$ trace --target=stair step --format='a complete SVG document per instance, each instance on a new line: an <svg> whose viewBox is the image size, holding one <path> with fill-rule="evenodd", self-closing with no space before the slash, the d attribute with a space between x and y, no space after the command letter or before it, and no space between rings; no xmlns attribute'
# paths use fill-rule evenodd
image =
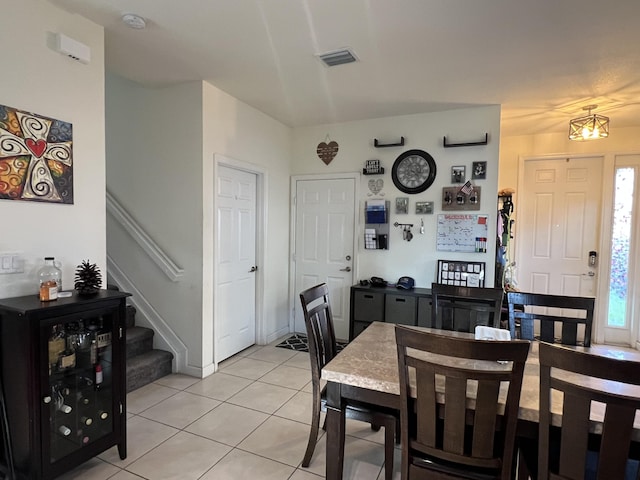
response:
<svg viewBox="0 0 640 480"><path fill-rule="evenodd" d="M161 350L152 350L127 359L126 374L126 389L128 393L154 381L162 377L172 373L172 367L173 353Z"/></svg>
<svg viewBox="0 0 640 480"><path fill-rule="evenodd" d="M126 329L126 358L129 359L149 351L153 349L153 342L154 330L144 327L139 327L133 326Z"/></svg>
<svg viewBox="0 0 640 480"><path fill-rule="evenodd" d="M134 326L135 322L136 309L135 307L131 305L127 305L126 308L125 324L126 328L129 328Z"/></svg>

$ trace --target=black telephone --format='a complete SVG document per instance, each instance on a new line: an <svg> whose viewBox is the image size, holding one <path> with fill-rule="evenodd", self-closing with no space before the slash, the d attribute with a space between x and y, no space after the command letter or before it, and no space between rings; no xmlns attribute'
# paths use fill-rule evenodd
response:
<svg viewBox="0 0 640 480"><path fill-rule="evenodd" d="M373 276L370 280L370 283L372 287L385 287L387 286L387 282L383 279L380 277Z"/></svg>

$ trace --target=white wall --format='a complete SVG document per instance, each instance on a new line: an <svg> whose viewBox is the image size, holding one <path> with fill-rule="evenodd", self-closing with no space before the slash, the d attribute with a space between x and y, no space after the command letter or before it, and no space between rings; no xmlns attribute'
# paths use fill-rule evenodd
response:
<svg viewBox="0 0 640 480"><path fill-rule="evenodd" d="M107 215L107 237L109 254L159 315L187 347L186 367L198 371L202 365L202 340L200 335L202 292L201 280L202 276L202 191L198 187L201 181L202 109L201 82L193 82L165 88L149 89L109 73L106 78L107 152L107 189L145 231L185 273L180 282L172 282L111 216Z"/></svg>
<svg viewBox="0 0 640 480"><path fill-rule="evenodd" d="M636 154L640 149L640 127L633 128L611 128L609 138L590 141L569 141L567 133L556 133L533 135L511 136L501 138L500 147L500 168L498 185L500 189L507 187L517 188L519 157L570 154L606 154L632 152Z"/></svg>
<svg viewBox="0 0 640 480"><path fill-rule="evenodd" d="M257 314L263 318L264 328L258 332L259 340L269 342L288 332L288 270L289 188L292 130L270 117L234 98L212 85L205 82L203 86L203 177L202 184L204 200L203 288L205 292L213 292L213 243L214 155L219 154L243 164L249 164L264 173L266 199L265 210L266 224L264 265L258 265L261 278L264 283L263 310ZM210 352L211 344L206 345L206 341L213 338L213 297L205 295L203 306L203 324L202 337L205 342L205 358L212 358Z"/></svg>
<svg viewBox="0 0 640 480"><path fill-rule="evenodd" d="M357 233L359 240L358 263L354 279L364 279L376 275L394 283L402 275L413 276L418 287L429 287L436 278L437 259L481 261L486 262L487 281L484 286L493 286L495 266L495 241L497 209L498 148L500 141L500 107L494 106L415 115L392 117L295 129L292 169L292 175L321 173L362 172L366 160L379 159L386 170L383 176L361 176L359 226ZM436 251L436 222L438 213L442 213L441 204L442 187L451 185L451 166L466 165L467 180L471 178L472 161L487 161L487 179L471 181L482 188L481 209L470 213L489 214L488 253L461 253ZM400 154L411 149L421 149L432 155L437 165L437 176L432 186L421 194L407 195L397 189L391 179L392 164ZM364 202L370 198L368 185L369 179L384 179L383 198L391 201L389 250L365 250L363 245L364 227ZM327 167L316 154L317 145L328 138L339 143L339 153ZM448 143L482 141L485 133L489 133L489 143L485 146L443 148L443 137L447 136ZM434 201L434 215L415 215L415 201ZM414 223L412 242L403 241L401 229L392 226L395 221L402 223ZM395 197L409 197L409 215L395 215ZM405 136L405 145L401 147L374 148L374 137L382 143L395 143L401 136ZM425 235L419 235L420 218L425 222Z"/></svg>
<svg viewBox="0 0 640 480"><path fill-rule="evenodd" d="M46 2L35 0L3 1L0 19L0 66L0 104L69 122L73 125L74 205L65 205L0 199L0 253L19 253L25 260L25 274L0 275L0 298L36 293L36 272L46 255L52 255L63 264L63 288L72 290L75 268L85 259L97 264L102 272L106 272L105 215L104 64L104 43L103 28L79 16L70 14ZM91 62L87 65L81 64L48 48L47 43L50 33L63 33L91 48Z"/></svg>
<svg viewBox="0 0 640 480"><path fill-rule="evenodd" d="M109 253L162 319L187 347L187 362L182 372L202 377L213 371L213 309L214 301L213 276L213 241L214 155L221 154L241 162L258 166L266 178L266 214L267 220L265 264L259 266L265 279L287 278L288 209L288 187L291 135L289 128L206 83L195 82L157 89L149 89L114 75L107 75L107 182L109 190L151 237L185 273L181 281L172 283L111 217L107 217ZM270 341L288 330L287 303L288 295L287 282L265 281L262 341Z"/></svg>

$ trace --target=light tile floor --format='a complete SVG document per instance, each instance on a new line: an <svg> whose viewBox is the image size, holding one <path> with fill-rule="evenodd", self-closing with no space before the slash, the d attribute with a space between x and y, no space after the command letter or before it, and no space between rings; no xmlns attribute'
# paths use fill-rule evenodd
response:
<svg viewBox="0 0 640 480"><path fill-rule="evenodd" d="M308 354L275 347L279 340L267 346L254 346L221 363L219 371L203 380L179 374L168 375L127 395L127 434L128 454L126 460L120 460L116 446L61 477L65 479L100 480L179 480L317 480L325 477L325 436L322 429L310 467L306 468L300 466L308 439L312 400ZM374 433L366 423L347 420L345 450L344 480L382 480L384 476L384 429ZM395 449L394 478L399 480L400 448Z"/></svg>

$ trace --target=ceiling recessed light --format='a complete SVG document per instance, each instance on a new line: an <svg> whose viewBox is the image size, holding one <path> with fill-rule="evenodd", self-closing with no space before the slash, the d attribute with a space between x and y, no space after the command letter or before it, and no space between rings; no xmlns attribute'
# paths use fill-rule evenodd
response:
<svg viewBox="0 0 640 480"><path fill-rule="evenodd" d="M138 15L134 14L125 14L122 16L122 20L128 27L136 29L144 29L146 26L146 22L144 18Z"/></svg>

